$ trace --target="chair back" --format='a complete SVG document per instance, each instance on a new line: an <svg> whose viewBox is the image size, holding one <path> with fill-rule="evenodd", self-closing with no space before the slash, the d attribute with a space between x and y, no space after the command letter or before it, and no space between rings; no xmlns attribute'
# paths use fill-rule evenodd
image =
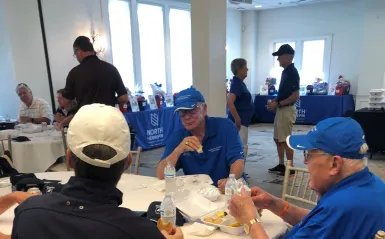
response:
<svg viewBox="0 0 385 239"><path fill-rule="evenodd" d="M376 234L374 238L375 239L385 239L385 232L381 230L379 230Z"/></svg>
<svg viewBox="0 0 385 239"><path fill-rule="evenodd" d="M287 163L285 175L284 182L283 186L282 199L285 200L289 199L294 200L314 206L317 204L318 198L317 194L309 188L309 174L307 168L299 168L293 167L293 162L290 160L288 160ZM294 180L290 180L290 170L295 172L293 179Z"/></svg>
<svg viewBox="0 0 385 239"><path fill-rule="evenodd" d="M131 152L133 155L134 160L132 164L131 164L129 169L130 173L138 175L139 173L140 158L142 150L142 147L139 146L136 151L131 151Z"/></svg>
<svg viewBox="0 0 385 239"><path fill-rule="evenodd" d="M12 139L11 135L9 135L5 138L0 139L1 145L0 151L0 155L1 155L5 154L6 150L7 150L8 150L10 154L9 156L12 158ZM7 149L5 147L4 143L5 141L7 145Z"/></svg>
<svg viewBox="0 0 385 239"><path fill-rule="evenodd" d="M64 149L64 156L66 159L66 153L68 148L67 141L67 128L63 128L61 131L63 143ZM70 171L70 168L66 160L65 161L67 171Z"/></svg>

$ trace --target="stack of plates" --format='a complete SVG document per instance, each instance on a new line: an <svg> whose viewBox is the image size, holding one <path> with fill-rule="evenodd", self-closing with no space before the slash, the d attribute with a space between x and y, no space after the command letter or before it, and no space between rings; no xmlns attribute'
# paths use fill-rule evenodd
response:
<svg viewBox="0 0 385 239"><path fill-rule="evenodd" d="M383 110L385 107L385 89L372 89L371 91L370 89L369 104L369 109L374 110Z"/></svg>

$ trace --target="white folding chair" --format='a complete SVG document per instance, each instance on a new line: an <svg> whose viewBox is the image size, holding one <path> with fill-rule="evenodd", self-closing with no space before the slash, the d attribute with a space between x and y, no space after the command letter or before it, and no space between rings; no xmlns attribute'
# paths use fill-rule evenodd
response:
<svg viewBox="0 0 385 239"><path fill-rule="evenodd" d="M381 230L379 230L376 234L374 239L385 239L385 232Z"/></svg>
<svg viewBox="0 0 385 239"><path fill-rule="evenodd" d="M6 142L8 150L10 152L11 158L12 156L12 139L11 135L9 135L5 138L0 138L1 146L2 146L1 149L0 153L1 155L5 154L5 152L7 149L5 147L4 142Z"/></svg>
<svg viewBox="0 0 385 239"><path fill-rule="evenodd" d="M129 169L130 173L137 175L139 174L140 157L142 151L142 147L139 146L136 151L131 151L131 152L133 155L134 159L135 159L133 163L131 164Z"/></svg>
<svg viewBox="0 0 385 239"><path fill-rule="evenodd" d="M318 195L314 191L309 188L309 174L307 168L299 168L293 167L293 162L291 160L287 161L282 194L282 199L286 201L289 199L292 200L307 204L313 207L317 204L318 199ZM290 170L295 172L293 179L291 181ZM292 225L288 225L288 228L291 229Z"/></svg>
<svg viewBox="0 0 385 239"><path fill-rule="evenodd" d="M58 172L63 171L64 165L65 165L66 170L69 171L71 170L67 162L66 157L66 152L68 147L67 142L67 138L66 140L67 134L67 129L63 128L61 131L62 138L63 142L64 156L64 163L62 162L58 163L58 162L51 166L47 171L52 172Z"/></svg>

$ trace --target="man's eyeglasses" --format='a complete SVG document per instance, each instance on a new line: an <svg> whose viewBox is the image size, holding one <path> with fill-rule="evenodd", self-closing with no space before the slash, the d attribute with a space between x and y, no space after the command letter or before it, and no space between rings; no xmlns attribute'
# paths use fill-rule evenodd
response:
<svg viewBox="0 0 385 239"><path fill-rule="evenodd" d="M330 155L327 153L310 153L307 151L303 151L304 157L306 160L312 159L311 158L315 155Z"/></svg>
<svg viewBox="0 0 385 239"><path fill-rule="evenodd" d="M76 55L79 49L75 49L74 54L73 52L73 57L76 58L77 56Z"/></svg>
<svg viewBox="0 0 385 239"><path fill-rule="evenodd" d="M187 115L191 116L196 114L200 108L203 104L199 104L201 105L197 105L195 108L188 110L184 110L182 109L178 111L180 117L183 117Z"/></svg>

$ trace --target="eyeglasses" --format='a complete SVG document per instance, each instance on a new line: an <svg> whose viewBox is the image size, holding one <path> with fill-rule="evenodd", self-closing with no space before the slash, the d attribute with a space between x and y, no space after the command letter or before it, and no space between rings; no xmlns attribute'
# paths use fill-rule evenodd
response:
<svg viewBox="0 0 385 239"><path fill-rule="evenodd" d="M76 58L77 56L76 55L79 49L75 49L74 54L73 52L73 57Z"/></svg>
<svg viewBox="0 0 385 239"><path fill-rule="evenodd" d="M198 109L204 104L199 104L201 105L197 105L195 108L188 110L179 110L178 112L180 117L183 117L187 115L191 116L196 114L198 111Z"/></svg>
<svg viewBox="0 0 385 239"><path fill-rule="evenodd" d="M306 160L312 159L311 158L315 155L331 155L327 153L310 153L307 151L303 151L304 157Z"/></svg>

